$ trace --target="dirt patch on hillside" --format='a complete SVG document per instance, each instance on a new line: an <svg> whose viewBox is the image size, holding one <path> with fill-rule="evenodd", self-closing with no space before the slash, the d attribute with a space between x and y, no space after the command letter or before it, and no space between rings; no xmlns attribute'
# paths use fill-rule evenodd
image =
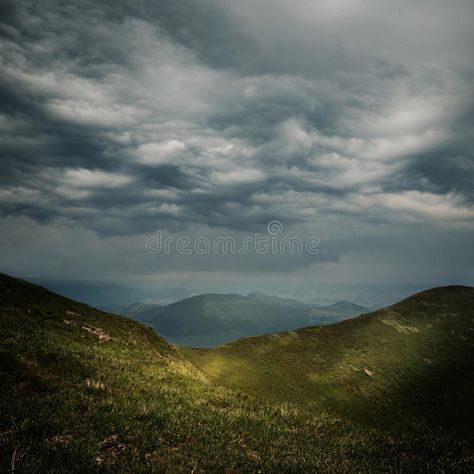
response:
<svg viewBox="0 0 474 474"><path fill-rule="evenodd" d="M95 327L91 325L86 325L81 327L83 329L98 337L100 342L101 341L105 342L107 341L111 341L112 337L109 335L102 329L98 327Z"/></svg>

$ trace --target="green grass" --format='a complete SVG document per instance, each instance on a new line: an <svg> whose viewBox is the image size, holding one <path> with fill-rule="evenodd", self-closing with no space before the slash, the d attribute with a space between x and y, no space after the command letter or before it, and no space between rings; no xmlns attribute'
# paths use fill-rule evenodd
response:
<svg viewBox="0 0 474 474"><path fill-rule="evenodd" d="M210 351L174 347L144 325L87 307L27 283L0 275L0 379L0 470L10 472L13 457L16 472L280 472L468 472L473 469L472 430L473 371L472 367L473 289L439 289L413 298L385 311L329 327L303 329L298 331L241 340ZM364 372L364 368L373 372L373 378Z"/></svg>
<svg viewBox="0 0 474 474"><path fill-rule="evenodd" d="M212 380L219 384L277 400L288 400L317 409L335 410L363 420L369 412L380 417L386 414L391 422L420 422L429 419L464 430L472 429L472 424L460 423L468 416L472 418L472 411L466 414L464 410L474 391L472 352L474 345L474 289L460 287L449 287L423 292L392 307L330 326L312 327L254 338L243 339L212 350L182 348L182 353L191 360Z"/></svg>

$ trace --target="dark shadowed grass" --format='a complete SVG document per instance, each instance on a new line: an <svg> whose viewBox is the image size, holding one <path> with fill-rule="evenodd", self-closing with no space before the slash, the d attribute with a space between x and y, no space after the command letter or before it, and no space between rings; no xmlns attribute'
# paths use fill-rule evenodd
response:
<svg viewBox="0 0 474 474"><path fill-rule="evenodd" d="M1 318L0 466L3 472L10 472L13 456L17 472L352 472L468 472L473 462L469 435L456 413L464 412L464 425L472 422L472 407L465 397L472 394L472 363L470 357L459 364L459 372L448 372L464 352L463 345L437 335L414 343L404 336L421 335L405 328L415 326L409 308L396 309L399 315L376 313L363 322L352 321L332 328L309 328L297 332L243 340L212 351L176 349L148 328L122 317L107 314L60 297L38 287L4 276L0 277ZM437 404L435 420L428 416L434 381L444 372L453 388L437 386L442 400L458 403L455 408ZM461 301L472 308L472 291L442 301L445 314L461 314ZM467 315L451 316L441 324L467 338L466 343L471 344L465 325ZM432 364L419 365L430 354ZM440 304L436 294L429 305ZM374 378L362 371L366 368L373 371ZM389 316L389 324L379 320Z"/></svg>

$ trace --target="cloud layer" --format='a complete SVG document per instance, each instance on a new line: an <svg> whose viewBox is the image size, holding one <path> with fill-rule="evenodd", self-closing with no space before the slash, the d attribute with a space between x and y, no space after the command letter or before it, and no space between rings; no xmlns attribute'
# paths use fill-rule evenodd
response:
<svg viewBox="0 0 474 474"><path fill-rule="evenodd" d="M41 251L74 274L82 258L98 253L82 276L109 277L130 265L134 278L156 272L196 271L196 260L166 259L158 269L143 254L143 237L157 229L195 234L263 232L269 219L279 219L292 234L319 234L330 256L317 262L274 258L274 271L326 271L330 264L336 279L363 264L358 255L367 255L367 275L377 268L377 257L392 269L376 270L390 278L402 278L402 269L412 261L407 251L423 255L415 270L424 265L438 278L453 272L461 278L471 278L474 259L468 237L474 224L473 89L473 5L470 0L400 1L259 0L99 1L78 0L69 2L27 1L3 2L0 13L0 129L1 139L0 223L5 251L20 241L29 263L24 265L8 259L8 270L39 273L44 264L34 234L54 235L65 251ZM198 264L204 270L271 271L273 267L251 258L238 262L215 258ZM456 256L433 266L443 248L456 246ZM425 252L417 252L434 232L441 238ZM81 233L86 245L72 244L70 232ZM111 264L115 257L129 263Z"/></svg>

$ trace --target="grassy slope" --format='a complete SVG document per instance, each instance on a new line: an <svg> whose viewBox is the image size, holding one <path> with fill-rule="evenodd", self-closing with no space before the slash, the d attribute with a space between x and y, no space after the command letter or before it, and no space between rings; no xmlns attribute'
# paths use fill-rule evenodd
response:
<svg viewBox="0 0 474 474"><path fill-rule="evenodd" d="M182 348L182 352L197 365L203 373L219 384L244 390L255 395L261 394L279 400L290 400L320 409L333 410L363 419L369 414L395 422L420 421L426 420L464 430L474 426L474 412L471 401L474 390L474 364L472 356L474 345L474 289L466 287L446 287L422 292L388 308L330 326L310 327L288 332L238 340L212 350Z"/></svg>
<svg viewBox="0 0 474 474"><path fill-rule="evenodd" d="M463 438L448 431L414 426L402 432L379 424L367 425L327 404L315 411L308 400L319 399L306 389L306 396L296 397L290 388L293 381L303 389L302 372L295 369L300 352L294 334L264 337L239 342L216 351L179 351L146 327L122 317L107 314L53 294L43 289L0 274L0 375L2 380L0 398L0 469L8 471L14 457L17 472L308 472L363 472L467 470L472 462L472 453ZM253 358L258 364L264 347L278 348L274 355L282 360L273 362L265 370L276 370L286 357L290 368L286 378L276 372L272 383L248 363ZM213 357L232 363L239 359L238 370L247 367L253 384L245 384L245 377L230 373L225 380L217 370L209 370ZM311 332L327 331L322 328L298 330L298 341L308 347ZM325 362L336 370L343 351L333 346L334 356ZM473 390L466 372L462 372L460 390ZM450 319L456 330L461 331L463 314ZM363 324L351 322L352 333L362 332ZM182 353L204 369L205 376L189 363ZM321 385L329 399L335 390ZM372 367L378 379L384 377L377 366ZM472 293L458 297L472 303ZM333 340L342 342L350 336L339 335ZM229 387L222 387L212 382L214 378ZM248 346L249 356L243 356L244 346ZM450 306L445 312L458 312ZM369 391L376 398L378 391ZM256 389L261 382L262 392Z"/></svg>

